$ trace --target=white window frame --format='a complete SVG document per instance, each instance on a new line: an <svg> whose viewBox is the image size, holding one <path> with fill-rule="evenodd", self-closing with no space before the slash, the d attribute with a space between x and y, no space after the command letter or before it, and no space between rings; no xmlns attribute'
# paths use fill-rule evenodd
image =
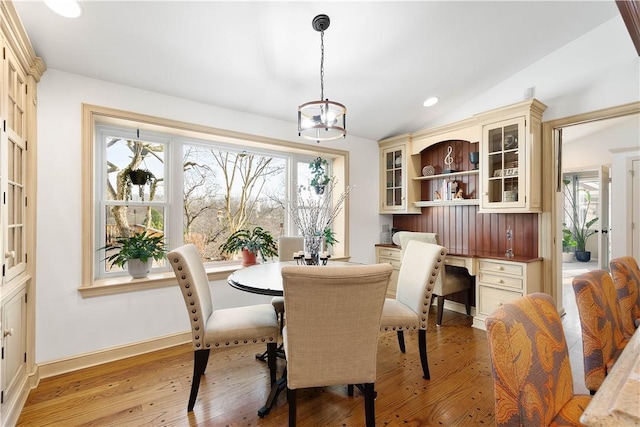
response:
<svg viewBox="0 0 640 427"><path fill-rule="evenodd" d="M310 161L319 155L332 161L332 172L338 181L337 193L344 191L348 185L349 152L316 145L303 144L235 132L92 105L83 104L83 202L83 268L81 294L86 297L149 289L174 285L176 279L168 266L150 274L147 279L136 279L134 284L127 275L122 274L111 277L97 277L99 254L97 249L103 236L98 236L97 223L97 210L105 211L98 205L95 167L99 156L104 160L104 154L98 153L96 127L100 125L139 129L142 134L161 134L189 144L214 142L218 145L227 145L231 147L245 147L253 152L288 157L288 180L292 183L291 177L296 176L296 163ZM182 143L172 143L173 139L168 145L165 155L165 203L170 206L182 203L181 187L176 184L177 177L182 181ZM341 214L334 222L333 227L340 243L334 247L335 258L348 259L348 199ZM165 213L165 232L169 249L179 246L182 241L182 209L179 216ZM206 266L210 280L225 279L230 272L238 268L239 263L217 263ZM285 230L292 235L290 218L285 214ZM293 185L288 185L287 196L291 198Z"/></svg>

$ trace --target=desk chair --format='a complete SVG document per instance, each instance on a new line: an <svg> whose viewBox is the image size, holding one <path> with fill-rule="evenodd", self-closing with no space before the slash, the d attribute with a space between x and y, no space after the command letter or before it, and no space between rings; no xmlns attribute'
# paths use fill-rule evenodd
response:
<svg viewBox="0 0 640 427"><path fill-rule="evenodd" d="M589 395L574 395L570 362L567 345L560 317L549 294L533 293L504 304L485 320L487 328L487 339L490 353L495 395L495 420L497 426L581 426L579 419L591 399Z"/></svg>
<svg viewBox="0 0 640 427"><path fill-rule="evenodd" d="M433 290L433 295L437 296L437 311L436 324L441 326L442 322L444 302L446 296L459 292L465 291L464 296L465 309L468 316L471 314L471 292L473 283L473 279L467 274L452 272L447 272L447 268L445 265L441 271ZM436 233L411 232L405 231L399 231L398 236L402 248L405 248L407 244L410 240L417 240L438 245L440 244ZM403 254L405 249L402 249Z"/></svg>
<svg viewBox="0 0 640 427"><path fill-rule="evenodd" d="M296 426L296 390L303 388L348 384L349 395L353 394L354 383L364 392L365 401L366 426L375 426L375 390L377 347L381 316L387 288L392 269L390 264L376 264L335 267L327 266L284 266L282 274L287 320L283 335L287 366L287 396L289 407L289 426Z"/></svg>
<svg viewBox="0 0 640 427"><path fill-rule="evenodd" d="M630 256L626 256L613 259L610 262L610 268L612 277L617 291L618 301L622 324L624 334L630 337L640 325L640 269L635 259Z"/></svg>
<svg viewBox="0 0 640 427"><path fill-rule="evenodd" d="M392 330L396 331L401 352L405 353L404 330L418 330L419 349L424 379L430 379L427 356L426 339L427 322L432 295L438 276L441 272L447 251L445 247L416 240L411 240L406 245L398 277L396 299L385 299L381 323L381 329L385 331Z"/></svg>
<svg viewBox="0 0 640 427"><path fill-rule="evenodd" d="M206 272L199 253L193 244L187 244L168 253L167 258L172 267L183 295L190 320L194 353L194 366L192 384L188 405L188 412L192 411L196 400L201 378L205 372L211 348L228 347L256 343L267 343L270 378L272 386L276 380L276 348L279 328L276 315L271 304L266 304L214 310L212 297Z"/></svg>
<svg viewBox="0 0 640 427"><path fill-rule="evenodd" d="M621 319L618 306L616 289L613 280L608 272L603 270L593 270L575 277L572 282L581 324L584 359L585 383L591 394L595 394L629 340L623 332Z"/></svg>

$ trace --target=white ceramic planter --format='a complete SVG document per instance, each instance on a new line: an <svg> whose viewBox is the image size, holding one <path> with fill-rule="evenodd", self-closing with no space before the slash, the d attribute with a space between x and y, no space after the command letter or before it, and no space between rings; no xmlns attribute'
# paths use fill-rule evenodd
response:
<svg viewBox="0 0 640 427"><path fill-rule="evenodd" d="M132 259L127 262L127 268L130 275L134 278L144 278L148 275L152 268L153 258L150 258L146 263L141 261L140 259Z"/></svg>

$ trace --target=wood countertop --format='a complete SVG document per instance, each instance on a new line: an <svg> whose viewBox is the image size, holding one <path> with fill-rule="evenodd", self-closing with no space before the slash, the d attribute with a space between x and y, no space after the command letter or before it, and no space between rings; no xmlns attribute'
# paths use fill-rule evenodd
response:
<svg viewBox="0 0 640 427"><path fill-rule="evenodd" d="M500 254L488 252L469 252L459 251L455 249L451 249L448 253L449 256L455 256L469 258L480 258L497 260L502 261L508 261L525 263L529 263L539 261L543 259L540 257L523 257L517 255L511 258L505 256ZM394 244L385 244L379 243L374 246L379 247L383 247L390 248L399 249L401 247Z"/></svg>

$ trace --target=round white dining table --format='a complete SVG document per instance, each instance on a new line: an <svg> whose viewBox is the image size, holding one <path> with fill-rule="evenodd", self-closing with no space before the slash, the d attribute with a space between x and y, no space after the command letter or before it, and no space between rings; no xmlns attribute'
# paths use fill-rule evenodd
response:
<svg viewBox="0 0 640 427"><path fill-rule="evenodd" d="M280 262L269 262L242 268L229 275L227 280L229 285L240 290L256 294L275 296L283 296L283 292L281 270L283 266L292 265L298 265L297 261L284 261ZM327 266L350 266L359 265L358 263L339 261L329 261Z"/></svg>

